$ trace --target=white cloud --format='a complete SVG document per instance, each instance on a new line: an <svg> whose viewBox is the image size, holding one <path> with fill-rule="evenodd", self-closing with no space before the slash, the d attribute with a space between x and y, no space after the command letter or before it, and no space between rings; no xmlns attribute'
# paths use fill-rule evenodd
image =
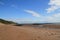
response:
<svg viewBox="0 0 60 40"><path fill-rule="evenodd" d="M15 18L17 19L11 18L7 19L8 18L4 18L6 19L10 21L13 21L19 23L39 23L50 22L48 23L60 22L60 13L56 13L58 14L54 14L51 16L42 16L39 18L34 19L30 18L17 18L19 19Z"/></svg>
<svg viewBox="0 0 60 40"><path fill-rule="evenodd" d="M30 18L24 18L20 19L22 18L18 19L11 19L11 18L8 20L13 20L14 22L23 23L35 23L33 22L39 23L40 21L40 23L44 22L42 23L47 22L51 23L56 22L60 22L60 13L55 13L57 14L53 14L52 16L42 16L39 18L34 19Z"/></svg>
<svg viewBox="0 0 60 40"><path fill-rule="evenodd" d="M52 15L55 17L60 17L60 13L58 13L56 14Z"/></svg>
<svg viewBox="0 0 60 40"><path fill-rule="evenodd" d="M55 12L55 10L60 11L60 0L49 0L51 1L47 4L51 6L45 10L47 10L47 13ZM53 22L60 22L60 13L56 13L51 16L44 17L47 19L44 21Z"/></svg>
<svg viewBox="0 0 60 40"><path fill-rule="evenodd" d="M36 17L40 17L40 14L31 10L23 10L26 12L31 14Z"/></svg>
<svg viewBox="0 0 60 40"><path fill-rule="evenodd" d="M45 10L47 10L47 13L51 13L51 12L55 11L55 10L60 8L60 0L49 0L51 1L47 4L51 6Z"/></svg>
<svg viewBox="0 0 60 40"><path fill-rule="evenodd" d="M56 13L58 14L55 14L51 16L46 17L46 21L49 22L60 22L60 13Z"/></svg>

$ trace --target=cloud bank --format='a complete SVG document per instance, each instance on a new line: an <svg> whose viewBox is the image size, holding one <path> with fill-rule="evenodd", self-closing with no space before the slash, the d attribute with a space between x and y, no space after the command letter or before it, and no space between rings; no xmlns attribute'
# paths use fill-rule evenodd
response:
<svg viewBox="0 0 60 40"><path fill-rule="evenodd" d="M54 22L52 23L56 22L60 22L60 13L56 13L58 14L52 14L54 15L45 17L45 21L50 22Z"/></svg>

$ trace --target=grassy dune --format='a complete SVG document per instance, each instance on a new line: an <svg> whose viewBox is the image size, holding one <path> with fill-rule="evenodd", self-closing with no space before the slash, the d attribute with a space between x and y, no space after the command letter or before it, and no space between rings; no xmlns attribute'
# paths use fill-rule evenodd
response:
<svg viewBox="0 0 60 40"><path fill-rule="evenodd" d="M21 26L21 27L14 26L2 24L0 22L0 40L60 40L60 30L59 29L57 30L53 30L42 28L37 28L25 26Z"/></svg>

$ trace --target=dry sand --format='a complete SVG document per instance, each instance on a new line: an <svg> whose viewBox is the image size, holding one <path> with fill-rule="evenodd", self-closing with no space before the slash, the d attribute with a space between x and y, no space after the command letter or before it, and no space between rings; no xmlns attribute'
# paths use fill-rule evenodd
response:
<svg viewBox="0 0 60 40"><path fill-rule="evenodd" d="M37 28L24 26L18 27L17 26L5 25L0 23L0 40L60 40L60 29L54 30L47 29L43 28Z"/></svg>

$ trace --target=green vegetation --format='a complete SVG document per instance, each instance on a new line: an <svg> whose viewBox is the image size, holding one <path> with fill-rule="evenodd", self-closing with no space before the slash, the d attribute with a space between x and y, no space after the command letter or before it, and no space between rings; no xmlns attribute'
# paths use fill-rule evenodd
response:
<svg viewBox="0 0 60 40"><path fill-rule="evenodd" d="M4 20L5 19L0 19L0 23L7 24L17 24L15 22Z"/></svg>
<svg viewBox="0 0 60 40"><path fill-rule="evenodd" d="M12 21L8 21L3 19L0 19L0 23L7 24L14 24L16 26L22 26L22 24L19 24Z"/></svg>

